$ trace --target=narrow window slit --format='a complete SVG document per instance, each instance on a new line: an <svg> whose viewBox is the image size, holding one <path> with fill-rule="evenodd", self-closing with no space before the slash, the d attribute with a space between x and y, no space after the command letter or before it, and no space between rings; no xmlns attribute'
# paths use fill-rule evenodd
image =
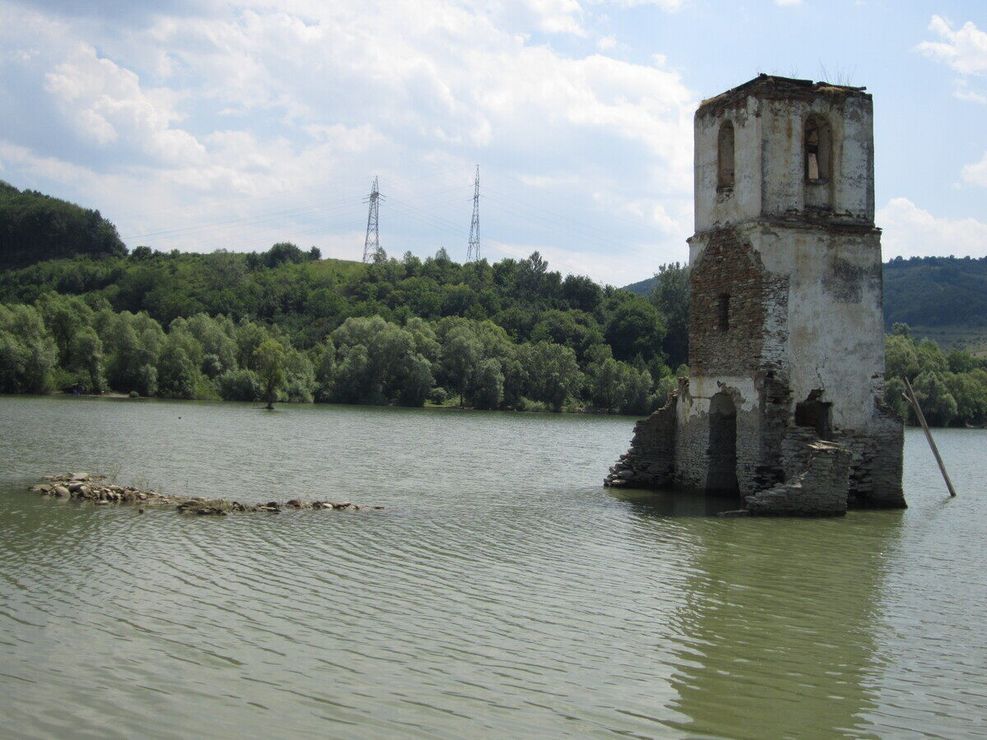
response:
<svg viewBox="0 0 987 740"><path fill-rule="evenodd" d="M718 136L717 183L718 192L733 190L735 179L735 159L734 126L729 120L721 125Z"/></svg>

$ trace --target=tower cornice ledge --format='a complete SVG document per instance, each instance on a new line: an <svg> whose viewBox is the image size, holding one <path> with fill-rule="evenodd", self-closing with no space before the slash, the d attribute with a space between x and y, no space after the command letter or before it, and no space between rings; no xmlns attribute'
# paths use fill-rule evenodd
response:
<svg viewBox="0 0 987 740"><path fill-rule="evenodd" d="M765 217L722 224L715 224L710 228L698 231L688 238L687 242L728 229L747 231L766 229L789 229L805 231L811 231L817 233L821 230L830 234L843 236L848 235L860 236L869 235L880 235L883 230L871 223L856 221L836 221L829 217L821 217L817 220L803 215L790 217Z"/></svg>

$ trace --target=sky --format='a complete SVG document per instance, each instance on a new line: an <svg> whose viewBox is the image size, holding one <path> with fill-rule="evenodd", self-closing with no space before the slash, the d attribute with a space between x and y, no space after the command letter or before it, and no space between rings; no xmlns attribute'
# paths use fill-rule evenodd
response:
<svg viewBox="0 0 987 740"><path fill-rule="evenodd" d="M490 261L540 252L554 269L619 286L649 277L664 263L688 261L687 238L693 233L692 120L698 102L764 73L864 86L874 95L877 223L883 230L884 258L935 255L987 257L987 2L860 0L423 0L161 0L149 4L123 0L0 0L0 179L97 209L116 225L127 246L147 245L163 251L258 251L285 240L329 257L362 259L372 181L380 181L379 243L390 256L431 255L443 246L454 260L465 261L473 206L473 178L480 165L480 253Z"/></svg>

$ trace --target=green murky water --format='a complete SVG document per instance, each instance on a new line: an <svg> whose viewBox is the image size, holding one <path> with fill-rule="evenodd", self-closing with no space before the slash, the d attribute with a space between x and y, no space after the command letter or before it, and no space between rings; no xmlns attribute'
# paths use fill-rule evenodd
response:
<svg viewBox="0 0 987 740"><path fill-rule="evenodd" d="M704 504L638 494L620 499L599 486L604 473L630 439L632 419L330 407L295 407L267 413L246 405L0 397L0 735L12 736L186 737L191 736L541 736L628 734L646 736L968 736L987 733L987 632L987 559L981 547L987 533L987 431L940 431L937 437L960 496L949 502L923 438L909 431L906 442L906 512L855 513L837 520L740 520L703 517ZM206 518L42 499L22 490L45 472L92 470L168 492L258 501L302 495L386 506L377 514L308 511Z"/></svg>

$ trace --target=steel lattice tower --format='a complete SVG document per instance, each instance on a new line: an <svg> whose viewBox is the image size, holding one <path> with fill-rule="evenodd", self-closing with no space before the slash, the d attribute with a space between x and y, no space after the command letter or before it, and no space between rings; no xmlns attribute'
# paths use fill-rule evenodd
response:
<svg viewBox="0 0 987 740"><path fill-rule="evenodd" d="M474 260L479 261L480 257L479 213L479 165L477 165L476 170L474 186L473 209L471 225L467 253L467 261Z"/></svg>
<svg viewBox="0 0 987 740"><path fill-rule="evenodd" d="M378 186L378 177L375 176L371 192L369 196L362 201L369 204L368 218L363 258L363 262L366 263L371 259L380 251L379 236L379 202L382 198Z"/></svg>

